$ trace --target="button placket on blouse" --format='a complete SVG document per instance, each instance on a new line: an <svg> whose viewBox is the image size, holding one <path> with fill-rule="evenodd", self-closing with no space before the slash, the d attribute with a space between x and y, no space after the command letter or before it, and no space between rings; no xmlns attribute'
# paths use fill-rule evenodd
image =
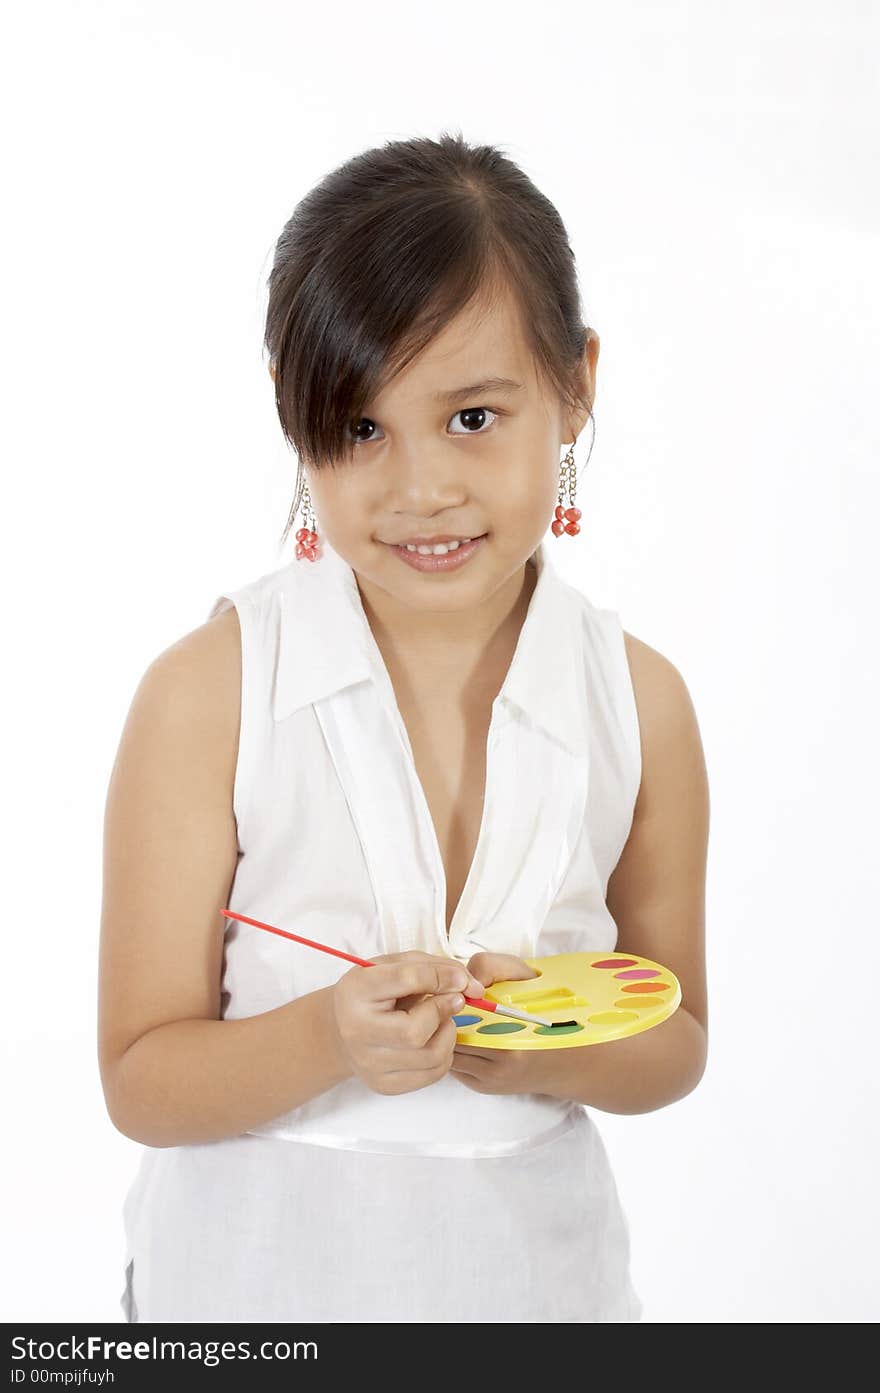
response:
<svg viewBox="0 0 880 1393"><path fill-rule="evenodd" d="M495 786L494 768L504 719L499 697L493 703L486 744L483 804L480 823L471 861L462 891L450 922L447 949L455 957L465 959L471 955L472 950L468 942L471 912L476 886L483 871L488 838L493 835L495 818L494 790ZM445 913L446 887L444 870L442 899L439 909L439 924L446 944Z"/></svg>
<svg viewBox="0 0 880 1393"><path fill-rule="evenodd" d="M500 728L503 722L500 693L494 702L486 740L485 779L482 815L472 860L447 933L446 928L446 904L448 889L441 849L425 792L417 770L409 734L402 716L390 678L383 666L379 674L386 708L403 746L407 770L413 789L416 806L423 824L423 833L431 852L434 870L434 924L435 950L438 954L459 958L468 956L467 933L459 927L467 918L468 905L472 901L489 831L492 813L493 755L497 748Z"/></svg>

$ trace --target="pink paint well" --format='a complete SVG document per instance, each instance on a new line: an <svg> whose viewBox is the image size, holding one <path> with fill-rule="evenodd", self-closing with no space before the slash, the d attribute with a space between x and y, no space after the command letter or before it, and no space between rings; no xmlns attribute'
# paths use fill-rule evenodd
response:
<svg viewBox="0 0 880 1393"><path fill-rule="evenodd" d="M660 975L659 970L653 969L640 969L636 968L615 973L615 977L622 979L634 980L652 978Z"/></svg>

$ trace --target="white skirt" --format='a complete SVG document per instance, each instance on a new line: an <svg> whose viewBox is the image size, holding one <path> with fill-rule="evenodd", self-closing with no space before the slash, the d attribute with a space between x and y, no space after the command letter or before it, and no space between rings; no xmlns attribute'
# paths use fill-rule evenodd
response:
<svg viewBox="0 0 880 1393"><path fill-rule="evenodd" d="M631 1283L629 1231L603 1141L587 1110L581 1110L565 1134L512 1155L474 1158L375 1153L243 1134L220 1142L146 1149L124 1204L125 1284L120 1303L128 1322L628 1322L641 1320L642 1304Z"/></svg>

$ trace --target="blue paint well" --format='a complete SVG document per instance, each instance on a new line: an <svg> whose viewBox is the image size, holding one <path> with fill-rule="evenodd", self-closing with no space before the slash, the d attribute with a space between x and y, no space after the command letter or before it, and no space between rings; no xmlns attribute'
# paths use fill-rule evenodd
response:
<svg viewBox="0 0 880 1393"><path fill-rule="evenodd" d="M462 1027L476 1023L482 1020L480 1016L470 1014L454 1015L452 1018L457 1027Z"/></svg>

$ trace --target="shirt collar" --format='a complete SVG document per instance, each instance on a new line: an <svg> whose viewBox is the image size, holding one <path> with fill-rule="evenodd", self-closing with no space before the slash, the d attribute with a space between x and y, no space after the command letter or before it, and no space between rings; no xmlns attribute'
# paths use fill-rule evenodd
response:
<svg viewBox="0 0 880 1393"><path fill-rule="evenodd" d="M381 691L393 692L385 664L366 617L353 568L323 539L319 560L313 563L294 559L282 573L280 641L273 699L273 716L278 722L308 704L324 699L356 683L373 679ZM575 591L558 574L545 537L533 554L537 579L512 661L498 697L515 705L536 725L576 754L586 753L588 736L580 608Z"/></svg>

